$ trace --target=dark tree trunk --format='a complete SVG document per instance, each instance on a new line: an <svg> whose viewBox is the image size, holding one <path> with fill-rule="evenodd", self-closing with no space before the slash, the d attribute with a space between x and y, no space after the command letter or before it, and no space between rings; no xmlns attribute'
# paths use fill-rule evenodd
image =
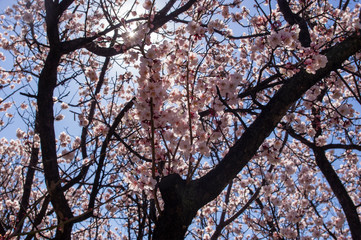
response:
<svg viewBox="0 0 361 240"><path fill-rule="evenodd" d="M192 220L195 216L197 212L198 208L197 209L188 198L188 194L187 189L190 187L186 185L186 181L181 178L178 174L171 174L162 179L159 186L163 199L165 203L164 210L161 214L156 223L156 227L154 233L153 240L179 240L184 239L185 234L189 225L190 225Z"/></svg>
<svg viewBox="0 0 361 240"><path fill-rule="evenodd" d="M46 184L49 194L51 203L57 216L58 224L55 239L60 239L64 240L71 239L72 223L67 223L73 216L72 212L64 194L64 190L62 189L57 160L56 141L54 126L53 97L53 92L57 83L58 67L62 54L60 45L58 24L61 15L74 0L65 0L60 3L57 1L45 0L46 17L45 15L47 37L50 47L44 66L39 76L37 102L38 106L38 120L42 159Z"/></svg>
<svg viewBox="0 0 361 240"><path fill-rule="evenodd" d="M64 193L61 187L61 180L58 167L56 148L56 140L54 128L53 97L53 91L56 85L57 79L57 67L58 67L61 55L51 50L50 50L43 69L39 77L37 102L38 104L38 108L39 132L41 144L42 160L44 168L45 182L50 195L50 199L58 218L58 226L56 235L56 239L71 239L71 234L72 224L65 224L63 223L73 217L73 215L65 197Z"/></svg>

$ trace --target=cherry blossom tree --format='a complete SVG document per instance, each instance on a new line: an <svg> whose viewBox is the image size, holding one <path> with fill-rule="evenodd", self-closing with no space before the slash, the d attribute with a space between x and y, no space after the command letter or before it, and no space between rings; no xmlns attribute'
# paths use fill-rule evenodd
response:
<svg viewBox="0 0 361 240"><path fill-rule="evenodd" d="M361 90L360 82L361 34L360 6L356 1L256 0L169 0L165 1L83 0L18 0L16 4L5 9L0 16L0 58L3 63L0 69L0 128L2 135L0 142L0 239L301 239L359 239L361 235L360 211L361 203L360 128Z"/></svg>

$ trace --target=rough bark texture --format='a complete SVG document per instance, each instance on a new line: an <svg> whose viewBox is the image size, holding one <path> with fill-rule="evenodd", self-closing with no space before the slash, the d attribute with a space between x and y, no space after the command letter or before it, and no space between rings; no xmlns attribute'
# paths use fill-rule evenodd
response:
<svg viewBox="0 0 361 240"><path fill-rule="evenodd" d="M325 68L320 69L314 74L310 74L303 70L296 74L287 81L273 97L250 127L246 130L242 136L229 151L228 153L215 168L199 179L190 182L186 184L178 177L171 177L175 179L171 181L167 177L161 180L160 186L164 185L168 187L160 187L165 205L165 209L160 216L155 229L156 234L154 239L182 239L186 231L181 229L189 226L188 216L195 214L196 211L219 195L229 182L232 179L242 170L255 154L258 148L269 135L288 110L290 106L294 103L310 88L333 71L339 68L344 61L361 49L361 36L353 35L325 52L328 62ZM173 231L172 238L166 238L166 235L160 235L161 230ZM170 206L174 206L173 210Z"/></svg>

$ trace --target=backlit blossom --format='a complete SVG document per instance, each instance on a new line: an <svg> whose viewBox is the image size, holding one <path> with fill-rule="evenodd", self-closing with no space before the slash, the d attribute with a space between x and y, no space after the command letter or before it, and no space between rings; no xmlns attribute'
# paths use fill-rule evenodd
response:
<svg viewBox="0 0 361 240"><path fill-rule="evenodd" d="M149 10L150 10L151 6L152 6L152 2L149 0L145 0L147 1L144 1L143 5L142 5L144 9Z"/></svg>
<svg viewBox="0 0 361 240"><path fill-rule="evenodd" d="M87 68L85 72L86 76L90 79L90 81L94 82L98 80L98 76L96 71L95 70L91 68Z"/></svg>
<svg viewBox="0 0 361 240"><path fill-rule="evenodd" d="M64 149L62 152L62 157L68 161L73 160L75 155L75 151L71 151L69 152L68 150Z"/></svg>
<svg viewBox="0 0 361 240"><path fill-rule="evenodd" d="M269 45L273 48L275 48L280 45L282 40L280 34L274 32L267 38Z"/></svg>
<svg viewBox="0 0 361 240"><path fill-rule="evenodd" d="M312 74L315 74L318 69L323 68L326 66L327 62L327 57L323 55L319 54L312 56L312 59L308 59L305 61L306 67L306 71Z"/></svg>
<svg viewBox="0 0 361 240"><path fill-rule="evenodd" d="M67 109L69 107L67 103L63 102L61 104L61 108L63 109Z"/></svg>
<svg viewBox="0 0 361 240"><path fill-rule="evenodd" d="M342 104L341 106L337 108L337 110L342 116L346 116L346 117L353 112L352 111L352 110L348 104Z"/></svg>
<svg viewBox="0 0 361 240"><path fill-rule="evenodd" d="M193 35L199 33L199 29L200 27L199 23L192 21L190 21L187 26L186 29L189 33L189 34Z"/></svg>
<svg viewBox="0 0 361 240"><path fill-rule="evenodd" d="M34 21L33 16L33 14L29 13L31 12L26 11L23 16L23 20L27 23L32 23Z"/></svg>
<svg viewBox="0 0 361 240"><path fill-rule="evenodd" d="M56 116L55 119L56 121L60 121L64 119L66 117L62 114L60 114Z"/></svg>
<svg viewBox="0 0 361 240"><path fill-rule="evenodd" d="M16 134L17 138L21 139L24 138L25 134L25 132L18 128L16 131Z"/></svg>
<svg viewBox="0 0 361 240"><path fill-rule="evenodd" d="M20 106L22 110L24 110L28 108L28 105L24 103L23 102Z"/></svg>
<svg viewBox="0 0 361 240"><path fill-rule="evenodd" d="M323 135L319 136L316 138L316 145L319 146L324 146L327 142L327 136Z"/></svg>

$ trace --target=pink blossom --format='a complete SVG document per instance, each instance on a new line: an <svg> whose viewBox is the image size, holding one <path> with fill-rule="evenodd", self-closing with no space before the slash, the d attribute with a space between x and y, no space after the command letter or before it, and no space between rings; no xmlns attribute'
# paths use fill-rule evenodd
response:
<svg viewBox="0 0 361 240"><path fill-rule="evenodd" d="M34 21L33 16L34 15L27 11L23 14L23 18L24 22L28 23L32 23Z"/></svg>
<svg viewBox="0 0 361 240"><path fill-rule="evenodd" d="M24 103L23 102L20 106L21 109L24 110L28 108L28 105Z"/></svg>
<svg viewBox="0 0 361 240"><path fill-rule="evenodd" d="M280 45L282 40L280 34L275 32L274 32L267 38L269 45L272 47L270 48L275 48Z"/></svg>
<svg viewBox="0 0 361 240"><path fill-rule="evenodd" d="M68 109L68 107L69 107L67 103L63 102L61 104L61 109Z"/></svg>
<svg viewBox="0 0 361 240"><path fill-rule="evenodd" d="M74 159L75 153L75 151L70 151L70 152L65 149L62 151L62 156L65 160L69 161Z"/></svg>
<svg viewBox="0 0 361 240"><path fill-rule="evenodd" d="M337 108L337 110L341 115L346 117L352 113L352 108L351 110L350 105L346 104L342 104L341 106Z"/></svg>
<svg viewBox="0 0 361 240"><path fill-rule="evenodd" d="M187 26L186 29L189 33L189 34L193 35L198 33L199 31L200 26L199 23L192 21L190 21Z"/></svg>
<svg viewBox="0 0 361 240"><path fill-rule="evenodd" d="M16 131L16 134L17 138L21 139L24 138L25 134L25 132L18 128Z"/></svg>
<svg viewBox="0 0 361 240"><path fill-rule="evenodd" d="M85 71L85 75L93 82L96 82L98 80L98 76L95 70L91 68L87 68Z"/></svg>
<svg viewBox="0 0 361 240"><path fill-rule="evenodd" d="M145 0L147 1L144 1L143 5L142 5L144 9L149 10L150 10L152 6L152 2L149 0Z"/></svg>
<svg viewBox="0 0 361 240"><path fill-rule="evenodd" d="M62 114L60 114L56 116L55 119L56 121L60 121L64 119L66 117Z"/></svg>

